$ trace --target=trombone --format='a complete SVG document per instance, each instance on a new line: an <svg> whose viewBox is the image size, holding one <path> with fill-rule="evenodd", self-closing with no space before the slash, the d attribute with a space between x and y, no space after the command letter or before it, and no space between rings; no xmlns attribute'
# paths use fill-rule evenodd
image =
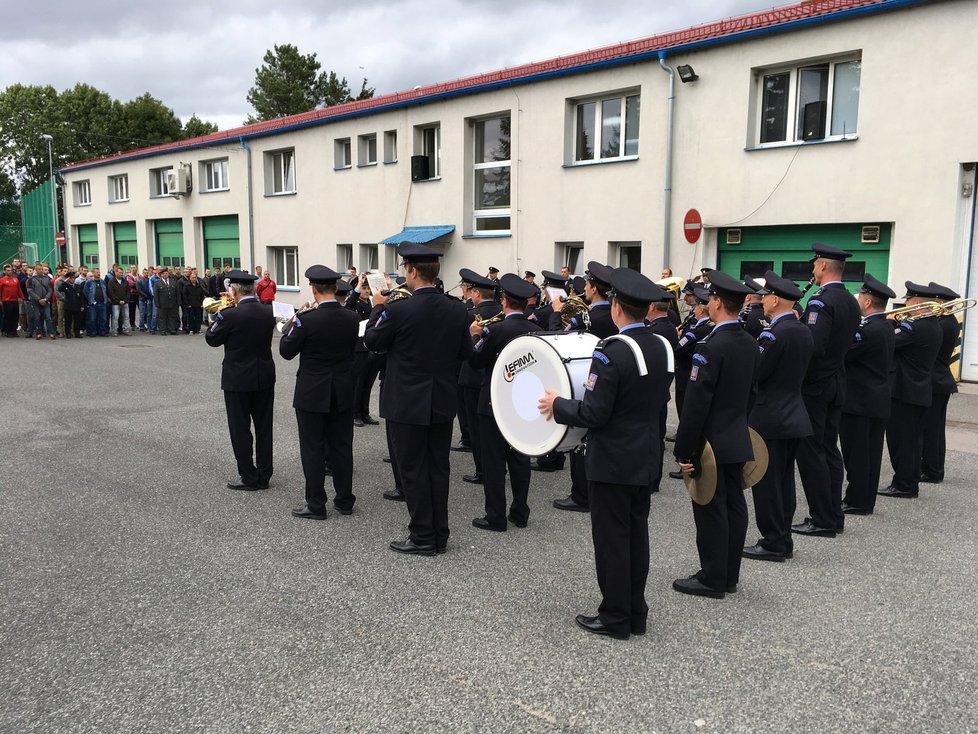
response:
<svg viewBox="0 0 978 734"><path fill-rule="evenodd" d="M978 299L970 298L959 298L945 303L929 302L893 309L883 312L886 318L892 319L898 322L913 322L925 318L955 315L973 307L978 304Z"/></svg>

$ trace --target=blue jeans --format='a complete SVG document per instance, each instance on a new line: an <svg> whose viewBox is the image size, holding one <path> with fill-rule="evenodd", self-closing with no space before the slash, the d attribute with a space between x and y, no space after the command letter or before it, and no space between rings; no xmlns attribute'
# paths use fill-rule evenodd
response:
<svg viewBox="0 0 978 734"><path fill-rule="evenodd" d="M114 333L126 333L125 323L128 317L128 303L124 304L114 304L111 305L111 316L110 331Z"/></svg>
<svg viewBox="0 0 978 734"><path fill-rule="evenodd" d="M140 315L139 328L142 332L151 327L153 315L153 304L152 299L142 296L139 297L139 309Z"/></svg>
<svg viewBox="0 0 978 734"><path fill-rule="evenodd" d="M51 313L51 307L50 303L43 306L37 303L31 302L34 315L34 334L44 333L48 335L54 335L54 331Z"/></svg>
<svg viewBox="0 0 978 734"><path fill-rule="evenodd" d="M103 302L99 304L89 304L87 311L88 315L86 332L87 336L103 335L105 337L108 333L108 328L106 310L106 306Z"/></svg>

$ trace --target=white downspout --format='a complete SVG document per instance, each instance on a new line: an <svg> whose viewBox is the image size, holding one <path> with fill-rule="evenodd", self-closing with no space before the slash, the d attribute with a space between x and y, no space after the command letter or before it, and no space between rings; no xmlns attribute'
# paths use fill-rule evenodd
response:
<svg viewBox="0 0 978 734"><path fill-rule="evenodd" d="M664 185L662 263L662 268L669 267L671 227L672 177L673 147L673 127L675 92L675 71L665 63L665 52L659 51L659 66L669 75L669 85L667 103L666 154Z"/></svg>

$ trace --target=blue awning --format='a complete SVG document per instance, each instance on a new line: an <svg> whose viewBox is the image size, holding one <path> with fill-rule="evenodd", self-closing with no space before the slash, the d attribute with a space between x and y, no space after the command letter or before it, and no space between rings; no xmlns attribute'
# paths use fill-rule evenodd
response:
<svg viewBox="0 0 978 734"><path fill-rule="evenodd" d="M424 244L431 242L438 238L451 233L455 230L455 225L435 225L431 226L416 226L406 227L398 233L380 240L379 244L395 245L405 242Z"/></svg>

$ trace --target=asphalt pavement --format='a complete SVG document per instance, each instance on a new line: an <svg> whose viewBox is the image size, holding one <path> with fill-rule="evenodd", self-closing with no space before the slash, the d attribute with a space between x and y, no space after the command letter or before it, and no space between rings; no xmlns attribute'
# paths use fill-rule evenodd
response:
<svg viewBox="0 0 978 734"><path fill-rule="evenodd" d="M923 485L919 500L880 499L875 516L848 518L845 534L835 539L799 538L794 559L784 564L744 561L740 590L720 602L673 593L670 581L698 570L690 502L680 483L667 478L652 502L649 634L625 642L593 637L574 626L576 613L595 613L598 602L588 516L556 511L550 502L569 493L569 471L532 475L530 526L500 534L475 530L469 522L484 513L481 488L460 481L472 468L469 454L452 453L451 536L447 555L430 558L397 556L386 545L406 536L406 507L380 498L391 485L382 425L355 429L355 514L316 522L291 518L289 510L302 503L302 479L291 399L296 365L277 359L275 473L268 491L245 493L224 488L234 472L219 383L221 350L209 349L201 336L138 336L52 342L0 339L3 409L0 433L0 732L957 732L978 730L976 650L978 395L958 395L951 400L947 479L942 485Z"/></svg>

